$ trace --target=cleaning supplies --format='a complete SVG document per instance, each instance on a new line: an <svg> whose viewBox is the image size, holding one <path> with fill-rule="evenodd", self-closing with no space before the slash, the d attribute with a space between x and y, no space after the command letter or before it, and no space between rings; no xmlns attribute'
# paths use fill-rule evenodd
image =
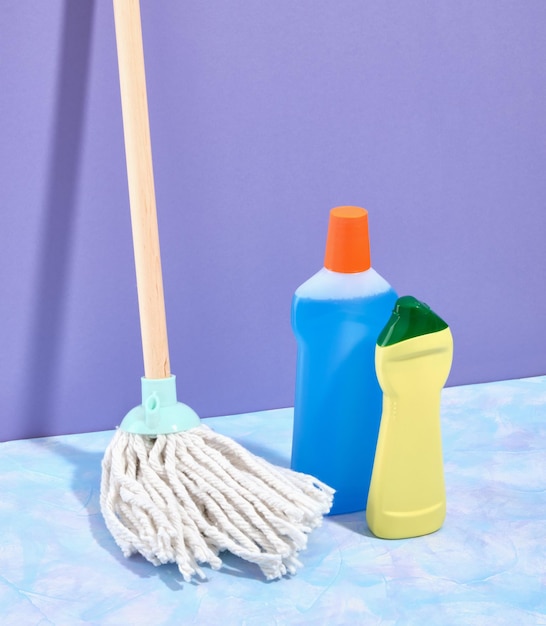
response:
<svg viewBox="0 0 546 626"><path fill-rule="evenodd" d="M367 210L358 207L342 206L331 210L330 215L324 267L296 290L292 304L292 325L298 346L291 468L314 475L336 489L331 515L365 509L381 415L381 392L374 369L374 351L377 338L391 312L397 296L389 284L371 267Z"/></svg>
<svg viewBox="0 0 546 626"><path fill-rule="evenodd" d="M383 538L404 538L418 536L434 532L442 526L446 511L440 420L440 405L441 391L447 379L452 364L453 342L449 326L425 304L411 296L405 296L397 300L392 316L378 338L376 350L376 370L383 393L383 411L366 512L369 528L377 536Z"/></svg>
<svg viewBox="0 0 546 626"><path fill-rule="evenodd" d="M194 576L205 577L199 563L208 563L214 569L222 566L219 554L225 550L258 565L267 579L295 573L300 564L298 554L306 545L308 533L322 522L332 503L332 490L314 478L275 466L253 455L237 443L202 424L194 411L177 400L175 378L170 372L149 130L139 0L114 0L114 7L129 190L145 374L141 382L142 404L129 412L107 448L103 459L100 504L106 525L125 556L139 552L154 565L175 562L186 582Z"/></svg>

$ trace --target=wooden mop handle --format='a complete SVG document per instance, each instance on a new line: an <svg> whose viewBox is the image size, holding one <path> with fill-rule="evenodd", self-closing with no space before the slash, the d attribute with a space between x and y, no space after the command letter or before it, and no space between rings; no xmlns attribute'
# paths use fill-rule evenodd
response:
<svg viewBox="0 0 546 626"><path fill-rule="evenodd" d="M170 377L170 369L165 309L156 208L144 62L139 0L113 0L120 84L131 217L145 374L146 378L160 379Z"/></svg>

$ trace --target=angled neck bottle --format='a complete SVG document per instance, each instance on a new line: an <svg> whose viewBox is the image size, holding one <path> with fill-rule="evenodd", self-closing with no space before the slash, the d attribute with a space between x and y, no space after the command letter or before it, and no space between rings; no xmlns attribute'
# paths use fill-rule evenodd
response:
<svg viewBox="0 0 546 626"><path fill-rule="evenodd" d="M397 300L392 316L379 336L376 351L376 371L384 394L381 423L366 513L369 528L377 536L384 538L407 538L435 532L443 525L446 509L440 419L441 391L447 379L451 367L453 351L453 339L448 325L424 303L411 296L405 296Z"/></svg>
<svg viewBox="0 0 546 626"><path fill-rule="evenodd" d="M393 289L371 266L367 211L361 208L343 206L331 210L329 224L324 267L296 290L292 304L292 326L297 342L296 386L291 466L294 470L312 474L336 489L331 515L365 509L381 415L381 392L375 372L374 353L376 340L391 312L397 297Z"/></svg>

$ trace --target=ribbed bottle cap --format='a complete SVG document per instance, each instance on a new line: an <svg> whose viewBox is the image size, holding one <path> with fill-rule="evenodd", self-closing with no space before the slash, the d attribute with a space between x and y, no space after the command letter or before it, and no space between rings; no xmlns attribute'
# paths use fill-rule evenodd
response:
<svg viewBox="0 0 546 626"><path fill-rule="evenodd" d="M368 270L371 266L368 225L368 212L363 208L352 206L340 206L331 210L330 214L324 265L329 270L342 273L354 273Z"/></svg>
<svg viewBox="0 0 546 626"><path fill-rule="evenodd" d="M401 296L396 302L391 317L379 335L377 341L377 345L384 347L392 345L409 339L443 330L448 328L448 324L433 311L432 311L428 305L412 296Z"/></svg>

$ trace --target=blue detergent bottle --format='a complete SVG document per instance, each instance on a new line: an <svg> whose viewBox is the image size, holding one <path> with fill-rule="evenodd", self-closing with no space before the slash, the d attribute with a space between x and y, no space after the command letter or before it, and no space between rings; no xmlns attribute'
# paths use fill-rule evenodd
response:
<svg viewBox="0 0 546 626"><path fill-rule="evenodd" d="M345 206L331 209L329 222L324 267L297 289L293 298L291 321L298 346L291 467L295 470L313 475L336 490L331 514L342 514L365 509L367 500L382 410L382 393L375 371L374 358L376 341L392 311L398 296L390 285L371 267L367 210L358 207Z"/></svg>

